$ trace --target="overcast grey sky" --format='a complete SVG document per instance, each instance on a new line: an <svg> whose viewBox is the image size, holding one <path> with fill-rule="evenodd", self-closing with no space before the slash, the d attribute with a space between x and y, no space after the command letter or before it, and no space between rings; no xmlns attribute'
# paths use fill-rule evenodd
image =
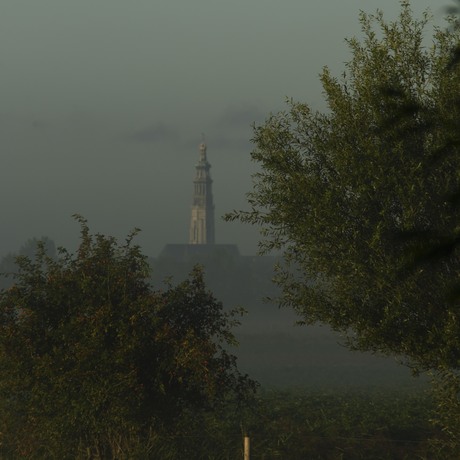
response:
<svg viewBox="0 0 460 460"><path fill-rule="evenodd" d="M156 256L165 243L187 243L193 176L202 131L206 136L214 183L214 197L217 216L245 205L244 194L251 188L250 174L255 170L249 159L252 122L261 122L270 113L283 108L286 97L308 102L315 107L321 107L321 89L317 76L326 64L338 75L349 55L343 38L359 34L358 11L374 12L380 6L390 20L399 12L398 0L231 0L2 0L0 7L0 187L1 199L0 256L15 250L29 238L45 235L74 250L80 229L70 216L76 212L86 217L92 230L123 238L134 226L143 229L138 241L148 255ZM217 220L216 231L217 243L237 243L244 254L256 253L256 229ZM449 0L413 0L413 9L417 14L429 6L439 24Z"/></svg>

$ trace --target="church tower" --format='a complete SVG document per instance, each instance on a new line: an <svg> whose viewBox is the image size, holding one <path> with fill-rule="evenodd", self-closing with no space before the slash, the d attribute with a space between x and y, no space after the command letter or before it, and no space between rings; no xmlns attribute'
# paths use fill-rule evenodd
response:
<svg viewBox="0 0 460 460"><path fill-rule="evenodd" d="M202 142L199 147L200 156L199 161L196 165L196 173L194 181L194 190L191 217L189 239L189 244L215 244L214 225L214 207L212 193L212 180L210 176L210 170L211 166L207 160L206 152L207 148L206 144Z"/></svg>

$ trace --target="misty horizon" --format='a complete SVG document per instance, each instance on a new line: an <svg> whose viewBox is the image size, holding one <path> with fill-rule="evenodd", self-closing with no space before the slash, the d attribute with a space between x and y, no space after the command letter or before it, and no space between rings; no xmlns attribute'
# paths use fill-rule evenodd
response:
<svg viewBox="0 0 460 460"><path fill-rule="evenodd" d="M2 232L0 256L16 251L30 238L50 237L58 245L73 250L78 243L79 227L71 217L75 212L85 217L91 230L123 239L135 226L142 230L137 240L147 255L155 257L167 243L187 243L194 174L201 134L205 132L212 177L215 208L216 242L237 244L242 254L257 253L258 230L238 223L226 223L221 218L225 213L246 207L245 194L251 189L251 176L257 169L250 159L252 124L261 124L270 114L284 109L286 98L304 101L319 109L324 106L318 74L326 64L339 76L349 55L344 38L360 35L358 16L360 8L372 13L380 6L390 20L399 13L399 0L387 2L353 0L346 3L291 0L282 4L271 0L262 4L237 2L217 4L208 0L176 4L164 1L127 3L120 0L96 3L85 0L72 4L49 0L39 2L5 0L2 5L0 36L2 63L2 104L0 108L0 181L3 200ZM413 1L414 15L430 7L437 21L441 21L445 1Z"/></svg>

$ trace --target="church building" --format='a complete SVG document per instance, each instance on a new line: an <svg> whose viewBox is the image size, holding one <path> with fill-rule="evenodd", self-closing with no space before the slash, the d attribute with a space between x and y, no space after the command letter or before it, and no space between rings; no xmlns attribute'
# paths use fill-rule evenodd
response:
<svg viewBox="0 0 460 460"><path fill-rule="evenodd" d="M199 158L198 162L195 166L195 177L193 181L193 190L188 244L167 244L160 253L159 259L173 259L177 261L185 261L193 259L195 261L203 262L210 257L223 257L238 258L239 254L238 247L234 244L216 244L215 237L214 206L212 190L212 181L210 173L211 166L207 158L207 146L203 141L199 146Z"/></svg>

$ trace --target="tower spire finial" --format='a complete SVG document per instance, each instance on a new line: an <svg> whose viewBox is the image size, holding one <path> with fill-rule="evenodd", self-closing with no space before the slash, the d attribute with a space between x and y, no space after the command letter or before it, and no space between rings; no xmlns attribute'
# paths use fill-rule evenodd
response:
<svg viewBox="0 0 460 460"><path fill-rule="evenodd" d="M200 161L207 161L206 155L206 151L207 147L205 141L205 137L204 133L201 133L202 141L199 146L200 154Z"/></svg>

